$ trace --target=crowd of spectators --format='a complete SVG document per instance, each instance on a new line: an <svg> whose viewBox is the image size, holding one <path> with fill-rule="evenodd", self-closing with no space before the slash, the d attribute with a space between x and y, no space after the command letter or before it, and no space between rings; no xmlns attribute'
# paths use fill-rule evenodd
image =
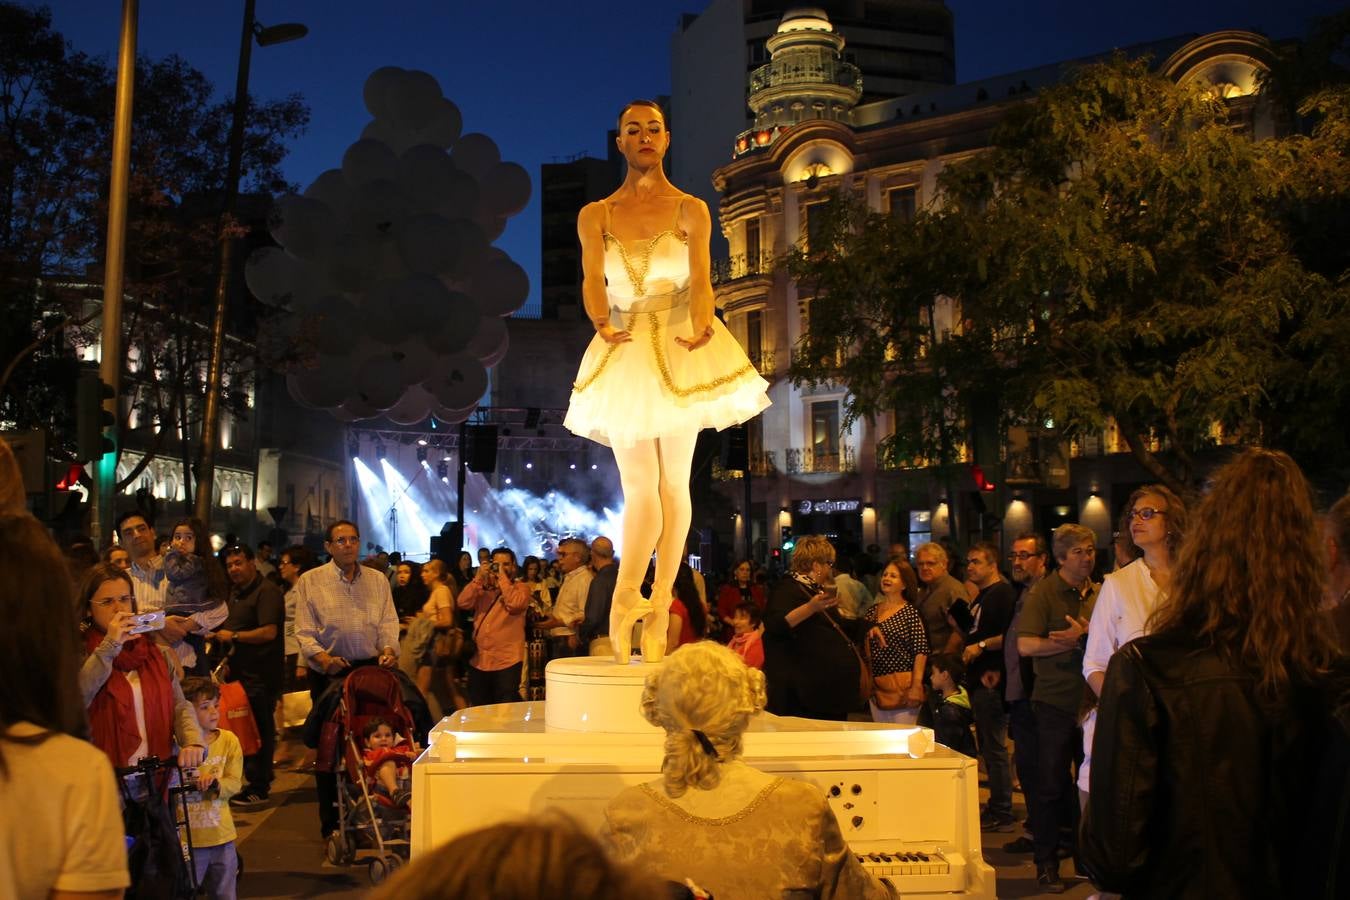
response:
<svg viewBox="0 0 1350 900"><path fill-rule="evenodd" d="M1218 470L1196 508L1162 484L1140 487L1125 504L1117 540L1099 549L1098 534L1078 524L1005 537L1006 557L996 543L928 543L843 559L826 536L802 536L779 578L750 560L735 560L717 582L685 563L676 578L667 647L719 642L762 679L765 709L780 715L931 725L945 745L978 757L989 779L980 826L992 835L1016 830L1015 783L1025 799L1025 835L1002 845L1008 852L1032 854L1041 891L1062 892L1061 860L1125 896L1254 896L1296 881L1309 897L1324 886L1306 866L1293 876L1284 864L1301 840L1334 858L1346 848L1346 764L1350 720L1345 659L1350 641L1350 495L1317 516L1308 484L1288 456L1253 449ZM35 686L45 707L7 695L0 749L0 781L33 765L26 747L44 744L75 759L88 740L104 764L82 763L82 779L153 756L199 765L209 744L180 679L210 673L242 684L259 731L260 747L244 759L235 807L268 804L275 744L274 714L283 691L308 689L314 697L355 665L398 667L444 710L537 697L532 688L549 658L613 654L607 631L618 560L609 537L563 539L552 556L519 557L507 546L421 563L382 553L362 560L356 523L337 521L324 534L325 563L305 546L253 548L234 540L213 555L202 523L187 518L159 536L147 515L134 511L116 521L117 542L98 555L91 546L53 557L63 564L42 590L67 597L79 641L70 657L41 637L52 662L71 669ZM116 887L126 873L90 850L90 877L44 868L44 884ZM31 521L14 515L0 522L32 562L58 552ZM320 832L332 831L335 783L319 774ZM81 781L92 815L107 816L107 798ZM878 687L870 697L859 690L864 665ZM27 650L0 652L0 665L27 658ZM163 614L147 633L139 625L143 613ZM1223 785L1210 763L1225 758Z"/></svg>

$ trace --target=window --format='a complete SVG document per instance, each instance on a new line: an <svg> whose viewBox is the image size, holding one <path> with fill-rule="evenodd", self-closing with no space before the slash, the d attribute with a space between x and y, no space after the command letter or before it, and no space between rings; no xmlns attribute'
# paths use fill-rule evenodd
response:
<svg viewBox="0 0 1350 900"><path fill-rule="evenodd" d="M763 347L763 312L759 310L754 310L747 313L746 318L746 348L747 354L754 363L761 354Z"/></svg>
<svg viewBox="0 0 1350 900"><path fill-rule="evenodd" d="M812 402L811 407L811 416L810 443L813 458L812 469L816 471L837 471L839 467L840 416L838 400Z"/></svg>
<svg viewBox="0 0 1350 900"><path fill-rule="evenodd" d="M760 222L758 218L747 220L745 228L745 274L758 274L762 269L761 260Z"/></svg>
<svg viewBox="0 0 1350 900"><path fill-rule="evenodd" d="M802 220L799 235L803 240L804 249L810 251L824 248L825 202L816 202L802 205Z"/></svg>
<svg viewBox="0 0 1350 900"><path fill-rule="evenodd" d="M903 222L913 222L916 211L916 189L913 185L908 187L898 188L888 190L888 206L891 217Z"/></svg>

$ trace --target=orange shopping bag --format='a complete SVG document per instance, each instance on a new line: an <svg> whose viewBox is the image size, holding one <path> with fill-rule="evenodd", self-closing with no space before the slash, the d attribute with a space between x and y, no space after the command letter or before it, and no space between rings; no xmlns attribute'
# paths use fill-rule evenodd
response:
<svg viewBox="0 0 1350 900"><path fill-rule="evenodd" d="M256 753L261 747L260 733L242 684L238 682L218 683L220 694L220 727L234 733L241 746L242 753L246 756Z"/></svg>

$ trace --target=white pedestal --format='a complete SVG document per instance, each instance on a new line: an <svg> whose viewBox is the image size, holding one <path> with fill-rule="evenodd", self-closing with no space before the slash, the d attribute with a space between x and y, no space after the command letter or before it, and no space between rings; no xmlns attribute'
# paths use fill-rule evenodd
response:
<svg viewBox="0 0 1350 900"><path fill-rule="evenodd" d="M639 710L640 700L647 675L660 668L660 664L643 664L639 658L623 666L606 657L576 657L552 660L546 667L546 688L545 721L548 728L590 733L639 734L655 733L659 730L644 719Z"/></svg>

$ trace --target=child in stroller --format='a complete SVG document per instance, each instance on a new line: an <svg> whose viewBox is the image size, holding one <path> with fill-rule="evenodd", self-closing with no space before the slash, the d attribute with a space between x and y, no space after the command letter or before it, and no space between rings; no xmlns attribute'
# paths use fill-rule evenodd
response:
<svg viewBox="0 0 1350 900"><path fill-rule="evenodd" d="M391 806L405 808L410 806L410 766L412 759L418 751L415 743L410 744L396 734L391 723L383 717L375 716L368 719L363 729L364 746L363 759L367 783L378 802Z"/></svg>

